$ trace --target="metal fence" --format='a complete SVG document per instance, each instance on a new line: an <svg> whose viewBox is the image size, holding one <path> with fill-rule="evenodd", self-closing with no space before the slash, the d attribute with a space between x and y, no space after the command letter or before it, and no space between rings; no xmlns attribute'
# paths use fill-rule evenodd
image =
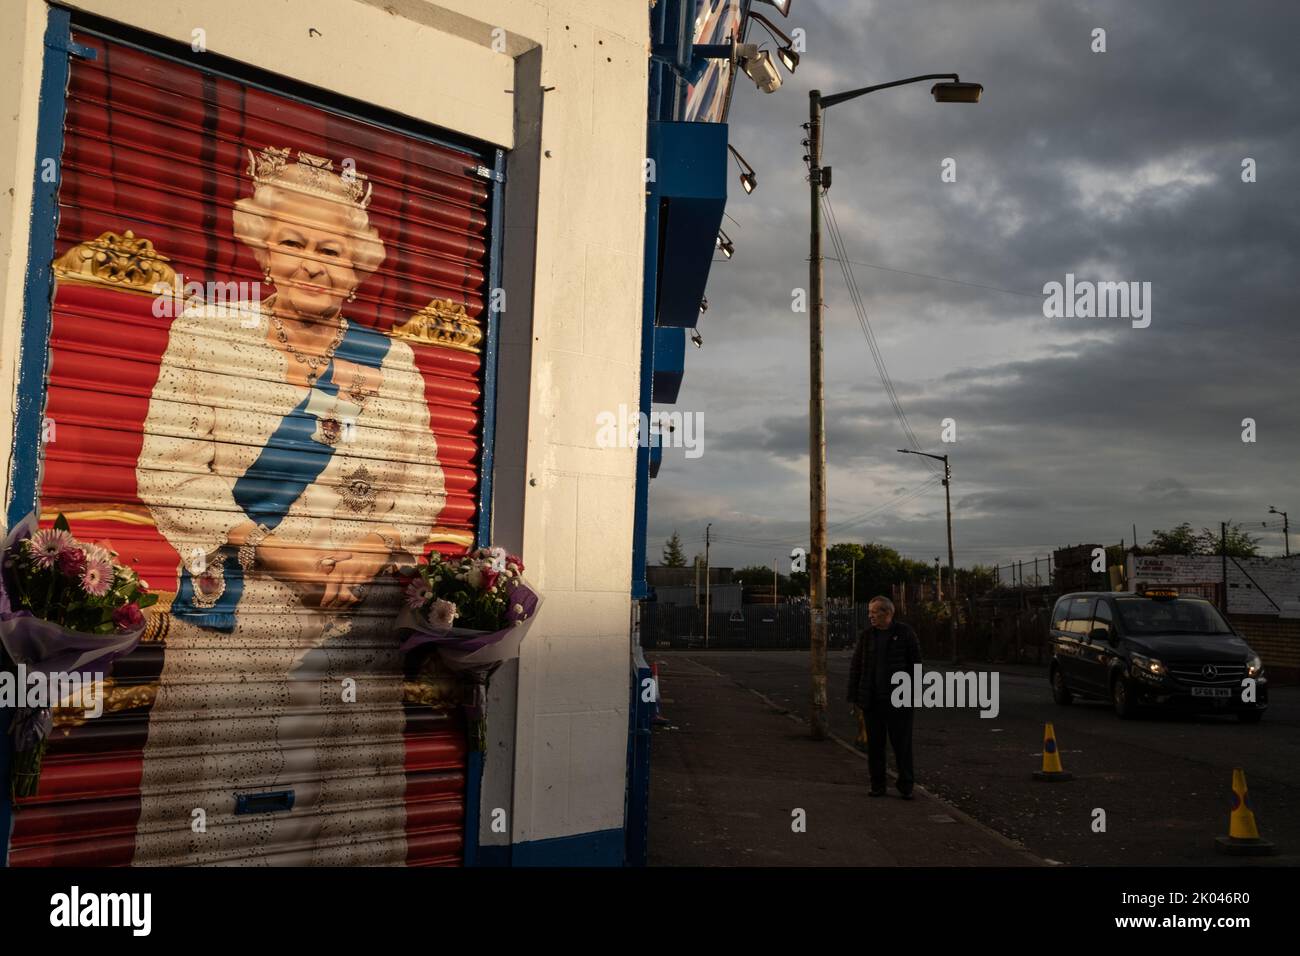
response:
<svg viewBox="0 0 1300 956"><path fill-rule="evenodd" d="M810 611L808 604L748 605L727 611L713 611L706 617L703 608L647 602L641 607L641 646L648 648L769 649L805 649L809 647ZM867 605L859 605L855 608L832 607L827 610L828 646L834 649L852 646L857 633L867 622Z"/></svg>

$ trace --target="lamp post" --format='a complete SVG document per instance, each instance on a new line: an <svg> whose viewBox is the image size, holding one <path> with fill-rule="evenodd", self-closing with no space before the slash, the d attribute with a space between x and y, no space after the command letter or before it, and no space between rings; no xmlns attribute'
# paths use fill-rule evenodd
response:
<svg viewBox="0 0 1300 956"><path fill-rule="evenodd" d="M944 467L944 477L942 483L945 489L949 580L948 598L950 622L950 641L952 648L952 660L955 664L958 659L956 636L956 585L952 536L952 519L950 499L950 486L951 472L948 454L939 455L906 449L898 449L899 453L919 455L941 461Z"/></svg>
<svg viewBox="0 0 1300 956"><path fill-rule="evenodd" d="M824 185L829 188L830 168L821 166L822 114L826 108L880 90L928 80L939 80L930 90L936 102L978 103L983 88L980 84L961 83L957 74L927 74L827 96L816 90L810 90L809 144L810 224L810 513L812 562L810 568L811 733L814 739L826 739L829 732L827 709L827 641L825 613L826 577L826 468L823 341L823 262L821 248L820 192Z"/></svg>
<svg viewBox="0 0 1300 956"><path fill-rule="evenodd" d="M1274 506L1270 506L1269 514L1278 514L1282 516L1284 520L1284 550L1285 556L1290 557L1289 546L1289 521L1287 512L1278 510Z"/></svg>

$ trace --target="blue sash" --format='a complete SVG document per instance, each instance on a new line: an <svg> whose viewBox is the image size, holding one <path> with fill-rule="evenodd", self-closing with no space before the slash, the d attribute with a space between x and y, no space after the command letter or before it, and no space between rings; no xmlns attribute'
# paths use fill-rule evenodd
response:
<svg viewBox="0 0 1300 956"><path fill-rule="evenodd" d="M317 480L332 458L335 446L314 440L317 417L306 409L315 389L334 399L340 388L333 379L335 366L333 358L316 384L290 413L283 418L254 462L233 486L233 498L247 517L273 531L305 490ZM205 609L194 604L194 585L189 569L182 564L179 588L171 609L173 615L199 626L229 633L235 628L235 612L243 593L243 572L234 547L221 548L218 557L224 578L225 590L214 605ZM335 352L336 357L379 370L392 343L386 335L352 322Z"/></svg>

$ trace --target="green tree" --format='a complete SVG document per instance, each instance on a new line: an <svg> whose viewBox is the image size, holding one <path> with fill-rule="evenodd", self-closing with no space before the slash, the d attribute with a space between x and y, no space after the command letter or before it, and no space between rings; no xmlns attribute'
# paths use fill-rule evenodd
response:
<svg viewBox="0 0 1300 956"><path fill-rule="evenodd" d="M1227 522L1226 533L1204 527L1197 536L1199 552L1208 555L1221 555L1225 553L1231 557L1253 557L1258 555L1258 539L1233 522Z"/></svg>
<svg viewBox="0 0 1300 956"><path fill-rule="evenodd" d="M861 545L848 543L838 543L830 546L827 553L827 593L829 597L846 598L851 596L853 589L852 576L856 570L856 565L861 563L867 554Z"/></svg>
<svg viewBox="0 0 1300 956"><path fill-rule="evenodd" d="M678 532L675 529L673 535L667 540L662 556L662 562L665 567L684 568L687 564Z"/></svg>
<svg viewBox="0 0 1300 956"><path fill-rule="evenodd" d="M1234 522L1228 522L1225 536L1217 529L1203 528L1197 533L1187 521L1167 531L1157 530L1153 532L1153 538L1140 552L1150 555L1222 555L1226 538L1226 555L1234 557L1247 557L1258 556L1258 539Z"/></svg>
<svg viewBox="0 0 1300 956"><path fill-rule="evenodd" d="M1199 537L1188 522L1184 522L1174 528L1166 530L1154 530L1152 539L1143 550L1149 555L1193 555L1199 553Z"/></svg>

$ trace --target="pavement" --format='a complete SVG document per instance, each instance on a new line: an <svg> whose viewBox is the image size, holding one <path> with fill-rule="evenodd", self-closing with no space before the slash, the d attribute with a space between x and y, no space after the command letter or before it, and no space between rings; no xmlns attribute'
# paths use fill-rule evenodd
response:
<svg viewBox="0 0 1300 956"><path fill-rule="evenodd" d="M668 723L654 729L651 750L649 861L651 866L1043 866L1046 862L1017 843L987 827L919 785L911 802L901 799L892 782L885 798L870 798L866 756L840 735L821 741L812 741L806 720L703 663L685 656L650 652L647 659L659 663L661 715Z"/></svg>

